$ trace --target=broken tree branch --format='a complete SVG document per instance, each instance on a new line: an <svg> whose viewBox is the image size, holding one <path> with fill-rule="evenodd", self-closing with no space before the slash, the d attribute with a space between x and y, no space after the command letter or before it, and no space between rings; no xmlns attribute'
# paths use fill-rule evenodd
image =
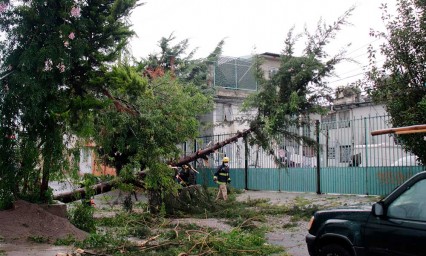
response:
<svg viewBox="0 0 426 256"><path fill-rule="evenodd" d="M180 158L178 162L174 163L171 163L172 166L181 166L185 164L187 164L200 158L206 159L208 155L225 146L226 145L237 141L239 138L244 137L251 133L253 131L251 128L242 132L238 132L236 135L229 138L223 141L219 142L212 146L205 149L199 150L192 154L188 156Z"/></svg>

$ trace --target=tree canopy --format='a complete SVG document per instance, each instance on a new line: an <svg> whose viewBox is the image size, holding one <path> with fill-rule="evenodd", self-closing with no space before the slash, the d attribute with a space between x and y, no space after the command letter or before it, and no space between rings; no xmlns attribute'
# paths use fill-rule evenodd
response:
<svg viewBox="0 0 426 256"><path fill-rule="evenodd" d="M335 55L331 56L326 52L325 48L335 37L337 32L345 25L349 24L347 20L353 10L352 7L331 25L327 25L320 19L315 32L311 33L305 28L304 34L294 34L294 27L288 32L281 58L280 66L277 72L270 79L266 79L261 68L262 58L257 58L257 80L260 88L258 93L253 95L245 104L247 108L256 108L257 116L251 121L250 126L254 129L255 141L270 151L268 142L281 136L313 145L314 141L295 132L294 127L301 127L309 123L309 114L322 114L326 110L322 107L324 100L328 98L331 91L325 79L333 75L335 65L344 60L344 48ZM295 54L296 42L306 37L305 46L301 54Z"/></svg>
<svg viewBox="0 0 426 256"><path fill-rule="evenodd" d="M129 38L134 35L127 17L139 5L137 1L127 0L75 1L63 0L58 1L17 1L0 4L0 30L6 35L0 44L0 50L3 57L1 64L0 113L2 117L0 125L1 138L0 149L0 208L7 207L15 197L26 198L32 201L46 201L50 199L48 184L50 179L72 171L78 171L79 148L94 141L103 162L126 172L144 169L152 170L146 182L155 186L172 182L166 162L178 157L179 149L177 145L197 135L199 127L198 116L212 108L211 92L206 91L208 67L206 63L220 53L222 42L206 60L191 60L192 54L182 58L188 45L187 40L171 47L172 37L160 39L161 52L159 60L154 55L133 65L121 59Z"/></svg>
<svg viewBox="0 0 426 256"><path fill-rule="evenodd" d="M12 1L0 5L0 29L5 37L0 43L1 64L0 113L2 118L0 124L0 208L7 207L14 197L28 198L34 201L46 201L50 198L48 186L49 180L71 170L78 170L79 147L93 140L104 163L114 166L124 175L133 175L136 170L147 170L146 187L155 189L171 186L172 176L166 162L179 157L179 143L195 138L200 128L198 116L212 110L212 89L209 85L209 68L221 53L223 40L206 59L192 60L193 51L186 55L188 44L187 39L173 46L174 35L159 40L160 53L151 55L135 64L121 60L122 53L133 33L127 19L132 10L138 6L137 0L110 0L88 1L61 0L57 1ZM258 109L257 116L251 122L258 143L263 145L280 135L298 139L305 139L289 132L287 127L304 125L303 116L321 111L319 105L328 88L323 78L332 75L335 64L343 60L344 51L330 57L324 48L347 21L351 9L329 27L320 20L316 32L312 34L305 30L306 46L301 56L294 55L294 47L300 35L293 36L293 29L288 34L281 60L281 66L276 75L269 80L265 79L260 69L260 61L256 62L260 91L247 102L247 107Z"/></svg>
<svg viewBox="0 0 426 256"><path fill-rule="evenodd" d="M0 46L0 53L2 57L1 68L0 110L1 116L0 131L2 140L0 149L1 189L1 202L10 202L11 193L36 195L35 191L39 191L38 198L43 201L47 199L49 176L60 173L67 164L66 145L73 135L84 136L85 128L91 123L91 110L103 107L106 98L104 92L109 90L91 81L95 78L103 75L110 63L118 59L120 52L133 34L127 21L128 14L138 5L136 0L102 0L94 2L65 0L57 1L8 1L1 4L0 13L0 30L3 36Z"/></svg>
<svg viewBox="0 0 426 256"><path fill-rule="evenodd" d="M393 127L408 126L426 123L426 71L424 67L426 58L426 3L423 1L411 0L399 0L397 6L397 16L393 17L389 14L387 6L383 5L383 13L382 18L386 26L386 31L372 31L372 36L384 39L385 43L380 48L380 52L385 58L383 66L379 67L376 64L376 50L370 47L370 55L371 69L369 73L369 77L372 81L372 85L369 89L372 96L375 101L384 104L387 111L391 117L390 121ZM426 163L426 144L424 140L424 134L411 134L409 135L400 135L396 139L401 142L407 150L417 155L422 163Z"/></svg>

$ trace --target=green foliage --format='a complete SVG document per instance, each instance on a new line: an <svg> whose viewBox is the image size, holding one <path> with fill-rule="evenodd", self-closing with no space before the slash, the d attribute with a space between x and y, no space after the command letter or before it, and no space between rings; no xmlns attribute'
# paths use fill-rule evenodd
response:
<svg viewBox="0 0 426 256"><path fill-rule="evenodd" d="M58 239L54 242L54 245L59 246L63 245L65 246L72 245L77 241L74 236L70 235L67 235L66 237Z"/></svg>
<svg viewBox="0 0 426 256"><path fill-rule="evenodd" d="M287 210L287 214L292 216L291 221L301 221L301 220L305 221L309 221L315 212L319 210L318 206L314 205L300 206L296 205L291 208Z"/></svg>
<svg viewBox="0 0 426 256"><path fill-rule="evenodd" d="M13 198L14 200L12 193L11 194L10 190L2 189L4 190L0 190L0 210L8 209L12 208L13 204Z"/></svg>
<svg viewBox="0 0 426 256"><path fill-rule="evenodd" d="M145 212L140 214L140 208L131 213L121 211L116 213L114 217L103 217L95 221L98 228L98 234L92 234L82 243L77 241L74 245L87 249L93 249L99 254L115 253L119 250L122 255L177 255L182 252L191 255L209 254L214 255L286 255L282 247L269 245L265 236L266 232L277 227L266 221L271 218L291 216L291 222L283 225L282 228L294 228L298 221L308 221L312 214L318 207L310 204L309 200L298 196L290 205L278 205L272 204L266 199L249 200L241 202L236 200L234 195L224 202L220 201L215 203L215 207L203 213L193 214L187 212L185 217L197 217L202 219L215 218L224 219L234 227L229 231L224 231L198 224L198 221L189 222L177 220L173 218L158 217ZM128 237L137 237L142 239L143 247L141 241L136 244L129 241ZM214 200L215 195L214 191L208 195ZM137 205L134 207L146 207Z"/></svg>
<svg viewBox="0 0 426 256"><path fill-rule="evenodd" d="M92 233L96 231L96 222L93 216L94 212L94 208L85 204L80 203L76 203L73 208L69 211L69 215L68 217L71 223L78 228L85 231L90 232Z"/></svg>
<svg viewBox="0 0 426 256"><path fill-rule="evenodd" d="M97 77L102 77L110 64L118 59L129 38L133 35L127 20L131 10L137 6L136 0L103 0L92 2L65 0L49 1L6 1L7 8L0 14L0 30L3 36L0 46L1 61L0 66L0 113L2 117L0 124L0 158L1 200L10 200L10 194L18 196L22 193L27 195L38 193L41 200L48 201L46 194L50 177L58 176L64 169L68 170L70 158L69 146L75 135L82 139L89 137L93 134L93 123L96 116L95 110L104 108L108 98L109 84L98 84L91 82Z"/></svg>
<svg viewBox="0 0 426 256"><path fill-rule="evenodd" d="M121 228L123 234L128 234L139 238L143 238L151 234L150 228L160 221L160 219L154 218L148 213L144 214L129 213L125 212L126 213L118 213L113 217L104 217L96 220L96 226L111 228Z"/></svg>
<svg viewBox="0 0 426 256"><path fill-rule="evenodd" d="M165 75L147 80L146 78L136 80L120 78L123 83L118 85L112 93L116 99L120 98L122 111L117 111L115 103L97 115L96 125L97 132L94 138L100 148L99 152L101 157L106 163L115 167L120 176L128 183L136 173L145 170L144 184L145 188L155 190L163 190L167 193L174 193L176 189L172 178L174 174L172 169L167 166L165 159L177 159L181 153L179 143L195 138L199 132L200 123L197 117L209 111L212 106L211 98L203 94L201 90L194 85L181 83L178 79L174 79L170 73ZM131 76L130 68L124 67L116 67L114 72L118 72L124 76ZM126 89L132 86L139 89L131 90ZM100 79L97 83L104 83ZM128 85L129 81L134 85Z"/></svg>
<svg viewBox="0 0 426 256"><path fill-rule="evenodd" d="M193 84L203 91L207 95L213 94L212 87L208 84L210 75L209 66L215 62L222 53L222 48L224 44L223 40L219 42L214 50L207 58L199 59L191 59L197 50L192 50L187 54L186 52L189 46L189 40L185 39L174 45L172 45L176 37L172 33L170 36L161 38L159 42L160 49L160 53L151 54L145 59L141 60L138 64L138 70L142 71L144 75L152 79L169 72L184 84Z"/></svg>
<svg viewBox="0 0 426 256"><path fill-rule="evenodd" d="M282 249L278 247L271 246L266 244L266 241L263 235L243 232L240 230L232 230L230 233L223 234L219 237L223 238L215 241L217 243L212 243L212 246L218 254L223 255L234 255L238 252L238 255L268 255L282 251Z"/></svg>
<svg viewBox="0 0 426 256"><path fill-rule="evenodd" d="M28 239L29 241L37 243L47 243L49 242L49 238L48 238L41 236L29 236Z"/></svg>
<svg viewBox="0 0 426 256"><path fill-rule="evenodd" d="M203 214L206 212L210 212L215 211L216 205L213 199L214 198L207 188L208 187L196 186L181 187L179 186L177 193L173 194L167 194L164 199L165 214L169 216L185 216L189 214Z"/></svg>
<svg viewBox="0 0 426 256"><path fill-rule="evenodd" d="M75 245L79 247L86 248L101 248L105 250L109 250L107 249L113 247L119 243L122 242L121 240L117 241L112 235L108 234L99 234L91 233L85 240L81 242L77 242Z"/></svg>
<svg viewBox="0 0 426 256"><path fill-rule="evenodd" d="M259 92L248 99L244 104L247 109L256 109L258 114L250 123L250 127L254 129L253 143L259 144L269 152L274 153L268 142L283 136L288 139L298 142L304 142L306 146L316 144L312 139L298 134L298 128L310 124L309 115L316 113L322 114L325 110L321 108L331 91L324 79L333 76L334 66L344 60L344 49L334 56L330 56L325 52L325 48L330 41L335 38L337 31L347 24L347 20L354 8L351 8L332 25L327 25L320 21L314 34L310 34L305 28L306 46L301 55L297 56L294 52L296 43L303 35L293 35L294 27L288 32L283 53L282 53L280 66L276 74L267 79L262 68L263 59L257 55L255 63Z"/></svg>
<svg viewBox="0 0 426 256"><path fill-rule="evenodd" d="M228 224L242 230L243 231L254 231L258 229L262 229L264 228L258 226L260 225L255 223L256 222L265 222L265 220L264 216L256 217L248 219L242 218L244 217L239 216L239 217L227 221Z"/></svg>
<svg viewBox="0 0 426 256"><path fill-rule="evenodd" d="M131 194L128 194L125 198L123 204L123 209L128 212L131 212L133 209L133 203L131 198Z"/></svg>
<svg viewBox="0 0 426 256"><path fill-rule="evenodd" d="M130 228L129 234L140 239L143 239L149 237L152 233L151 229L145 226L141 226L139 227L135 227L131 229Z"/></svg>
<svg viewBox="0 0 426 256"><path fill-rule="evenodd" d="M369 51L370 67L369 77L372 84L367 88L375 101L384 104L388 113L391 115L391 123L393 127L416 125L426 123L426 72L424 68L424 60L426 57L425 41L426 25L425 19L426 15L426 5L424 1L402 0L397 0L397 16L393 17L388 13L388 9L386 5L382 6L383 12L382 18L386 26L386 32L371 32L372 36L379 38L385 39L386 43L381 46L380 51L384 56L385 60L381 68L376 65L376 50L370 47ZM426 163L426 145L423 140L424 134L418 134L400 135L395 138L398 142L402 143L407 150L418 156L420 161L424 164Z"/></svg>

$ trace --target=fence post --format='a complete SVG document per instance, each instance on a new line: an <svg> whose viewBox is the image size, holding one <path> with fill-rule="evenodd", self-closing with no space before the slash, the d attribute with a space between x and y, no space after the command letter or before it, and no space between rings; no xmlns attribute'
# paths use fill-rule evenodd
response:
<svg viewBox="0 0 426 256"><path fill-rule="evenodd" d="M235 89L238 89L238 70L237 63L237 59L234 59L235 76Z"/></svg>
<svg viewBox="0 0 426 256"><path fill-rule="evenodd" d="M368 147L368 135L369 137L368 129L367 125L368 125L366 116L365 118L364 116L365 139L365 175L366 195L370 194L369 193L368 184L368 172L369 164Z"/></svg>
<svg viewBox="0 0 426 256"><path fill-rule="evenodd" d="M197 152L197 141L198 140L194 139L194 153ZM196 161L195 159L193 164L195 169L197 168L197 159Z"/></svg>
<svg viewBox="0 0 426 256"><path fill-rule="evenodd" d="M319 120L317 120L315 121L316 131L316 137L317 147L316 145L317 157L317 189L316 193L319 194L321 194L321 177L320 168L321 170L320 163L320 135L319 137L320 131Z"/></svg>
<svg viewBox="0 0 426 256"><path fill-rule="evenodd" d="M244 136L243 139L244 139L245 151L244 169L245 175L245 190L248 190L248 147L247 136Z"/></svg>

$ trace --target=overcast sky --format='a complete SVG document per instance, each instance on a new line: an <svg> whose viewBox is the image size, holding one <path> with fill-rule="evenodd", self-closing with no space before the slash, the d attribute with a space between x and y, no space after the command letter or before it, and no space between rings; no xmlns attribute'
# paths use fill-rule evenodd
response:
<svg viewBox="0 0 426 256"><path fill-rule="evenodd" d="M393 14L398 0L260 0L144 0L145 4L134 10L131 19L137 38L132 39L131 46L133 54L138 58L147 57L149 53L159 52L158 42L161 37L168 37L172 32L176 38L176 43L184 39L189 39L190 49L198 48L196 57L206 57L215 47L220 40L225 39L223 51L224 56L239 57L264 52L281 53L284 46L284 40L289 29L295 25L295 32L303 32L305 24L310 31L314 31L320 17L329 25L352 6L356 7L348 21L353 25L345 27L339 33L329 52L337 51L351 42L351 46L347 47L347 54L361 64L343 64L338 67L337 72L338 77L330 78L331 86L343 85L362 77L363 68L367 63L367 48L369 44L378 45L380 42L369 36L370 29L385 30L381 17L380 4L386 2Z"/></svg>

